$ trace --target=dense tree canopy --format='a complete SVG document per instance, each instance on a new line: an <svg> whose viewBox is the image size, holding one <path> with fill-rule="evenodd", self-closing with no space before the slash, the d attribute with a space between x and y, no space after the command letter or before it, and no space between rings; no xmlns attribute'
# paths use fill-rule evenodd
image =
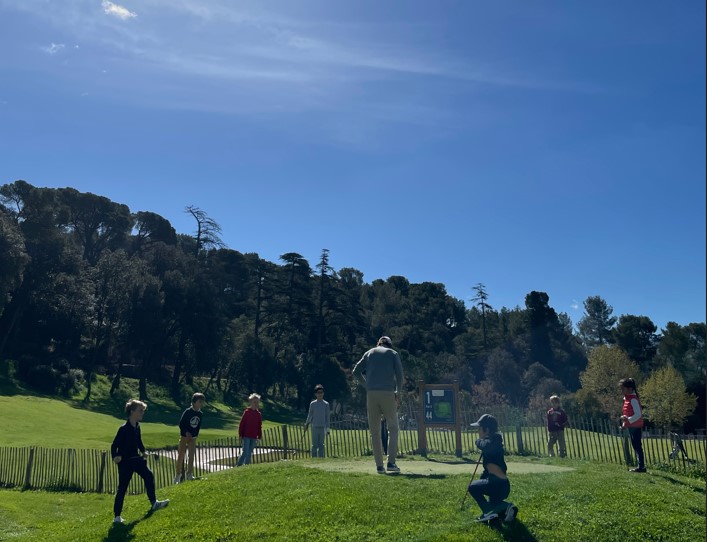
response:
<svg viewBox="0 0 707 542"><path fill-rule="evenodd" d="M647 417L652 422L662 427L673 429L682 427L685 420L695 409L698 400L695 395L687 392L684 380L675 368L671 366L665 366L655 371L642 387L641 394L641 399L646 411Z"/></svg>
<svg viewBox="0 0 707 542"><path fill-rule="evenodd" d="M196 223L192 234L177 233L167 219L150 211L133 212L105 197L70 189L37 188L22 180L0 186L0 359L16 359L18 376L61 376L72 370L112 375L115 390L122 375L139 377L141 394L146 395L148 379L170 383L175 394L198 374L227 395L253 391L304 406L315 383L326 385L328 396L342 403L361 400L361 393L348 376L353 365L381 334L389 335L403 358L409 392L415 394L418 378L432 383L456 380L477 405L541 405L545 394L578 392L577 405L593 405L599 396L605 412L615 412L617 379L671 365L682 374L689 391L705 385L705 325L700 322L683 327L671 322L660 334L647 316L623 315L617 325L610 306L600 296L588 297L576 334L568 315L556 312L547 293L535 290L526 295L523 307L494 309L493 294L477 281L470 306L448 294L443 283L412 283L402 275L365 282L363 273L353 268L333 269L328 248L313 266L297 252L286 252L274 263L224 246L219 223L192 204L184 209ZM694 422L704 427L704 416Z"/></svg>

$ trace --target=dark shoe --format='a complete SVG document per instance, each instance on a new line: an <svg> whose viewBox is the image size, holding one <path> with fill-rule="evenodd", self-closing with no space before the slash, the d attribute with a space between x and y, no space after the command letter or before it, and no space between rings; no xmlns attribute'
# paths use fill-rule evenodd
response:
<svg viewBox="0 0 707 542"><path fill-rule="evenodd" d="M385 474L385 468L382 466L377 466L376 469L378 474Z"/></svg>
<svg viewBox="0 0 707 542"><path fill-rule="evenodd" d="M516 517L518 512L518 507L510 503L505 513L505 516L503 520L504 522L509 523L513 521Z"/></svg>
<svg viewBox="0 0 707 542"><path fill-rule="evenodd" d="M387 470L388 472L399 473L400 471L399 467L397 467L397 465L393 463L388 463L387 466Z"/></svg>
<svg viewBox="0 0 707 542"><path fill-rule="evenodd" d="M630 469L629 472L640 473L645 473L648 471L644 468L633 468L635 469Z"/></svg>

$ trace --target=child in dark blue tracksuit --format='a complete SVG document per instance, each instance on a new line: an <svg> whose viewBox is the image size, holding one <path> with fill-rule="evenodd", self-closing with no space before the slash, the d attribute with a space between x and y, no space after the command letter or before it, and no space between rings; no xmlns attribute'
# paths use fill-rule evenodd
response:
<svg viewBox="0 0 707 542"><path fill-rule="evenodd" d="M145 457L146 450L141 438L140 422L147 407L145 403L135 399L126 402L125 411L128 420L118 430L111 446L111 454L113 462L118 465L119 480L114 503L114 523L125 523L121 515L125 495L134 472L143 478L147 495L153 511L163 508L168 504L169 500L156 500L154 476L152 472L148 467Z"/></svg>
<svg viewBox="0 0 707 542"><path fill-rule="evenodd" d="M489 521L502 516L503 521L510 522L515 519L518 509L513 503L505 502L510 493L510 483L506 475L507 469L504 457L503 437L498 431L497 420L489 414L485 414L470 426L479 427L479 437L476 441L476 446L480 449L483 462L483 472L478 480L472 482L469 486L468 491L481 508L482 514L476 521Z"/></svg>

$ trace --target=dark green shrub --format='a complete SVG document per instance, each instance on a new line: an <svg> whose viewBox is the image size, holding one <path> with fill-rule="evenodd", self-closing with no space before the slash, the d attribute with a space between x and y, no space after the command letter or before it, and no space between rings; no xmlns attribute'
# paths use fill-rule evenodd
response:
<svg viewBox="0 0 707 542"><path fill-rule="evenodd" d="M53 394L56 392L58 384L58 371L47 365L37 365L30 368L27 375L26 382L27 384L38 391L48 394Z"/></svg>

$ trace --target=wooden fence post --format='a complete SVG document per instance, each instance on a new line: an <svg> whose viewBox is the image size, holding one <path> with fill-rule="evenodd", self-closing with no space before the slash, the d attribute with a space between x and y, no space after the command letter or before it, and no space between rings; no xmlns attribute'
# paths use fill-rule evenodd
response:
<svg viewBox="0 0 707 542"><path fill-rule="evenodd" d="M519 455L523 455L524 451L523 441L521 428L521 424L518 422L516 425L517 449L518 448L517 452Z"/></svg>
<svg viewBox="0 0 707 542"><path fill-rule="evenodd" d="M30 447L28 462L26 468L24 486L25 489L28 489L30 486L31 475L34 457L35 451L35 447Z"/></svg>
<svg viewBox="0 0 707 542"><path fill-rule="evenodd" d="M101 454L101 463L98 476L98 481L96 490L99 494L103 492L104 486L104 474L106 463L106 458L107 452L103 451Z"/></svg>
<svg viewBox="0 0 707 542"><path fill-rule="evenodd" d="M288 432L287 425L282 425L283 448L283 458L286 459L288 458Z"/></svg>
<svg viewBox="0 0 707 542"><path fill-rule="evenodd" d="M424 389L425 385L423 380L418 380L418 389L419 403L417 424L418 428L418 448L419 454L423 457L427 457L427 445L426 430L424 414L424 395L425 391Z"/></svg>

